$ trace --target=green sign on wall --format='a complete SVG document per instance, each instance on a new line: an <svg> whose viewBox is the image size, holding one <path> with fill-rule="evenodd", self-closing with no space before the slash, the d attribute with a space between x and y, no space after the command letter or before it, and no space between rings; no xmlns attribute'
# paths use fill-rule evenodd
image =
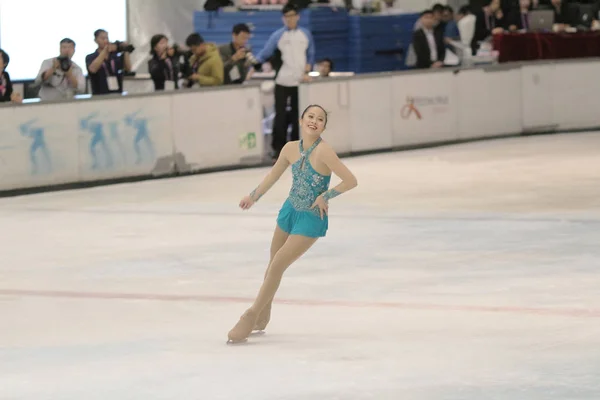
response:
<svg viewBox="0 0 600 400"><path fill-rule="evenodd" d="M239 140L239 146L242 148L248 150L253 149L257 146L256 136L255 132L251 132L244 134L240 135Z"/></svg>

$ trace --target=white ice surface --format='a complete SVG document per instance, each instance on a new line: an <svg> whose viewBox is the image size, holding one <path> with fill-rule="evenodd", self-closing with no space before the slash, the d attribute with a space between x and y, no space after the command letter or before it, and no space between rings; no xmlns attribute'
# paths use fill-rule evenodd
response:
<svg viewBox="0 0 600 400"><path fill-rule="evenodd" d="M285 276L266 336L252 338L247 346L225 346L226 334L257 293L268 256L268 250L277 212L289 189L289 174L253 209L243 213L236 207L242 195L252 190L268 170L258 169L0 199L0 399L57 400L191 399L264 400L338 399L477 400L600 400L600 132L510 139L345 159L359 179L359 188L332 201L329 234L292 267Z"/></svg>

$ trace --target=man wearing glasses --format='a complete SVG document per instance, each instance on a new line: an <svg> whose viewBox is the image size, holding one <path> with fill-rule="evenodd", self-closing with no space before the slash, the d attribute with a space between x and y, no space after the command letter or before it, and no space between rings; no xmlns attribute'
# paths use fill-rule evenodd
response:
<svg viewBox="0 0 600 400"><path fill-rule="evenodd" d="M291 140L299 140L299 122L298 87L301 82L309 80L308 74L312 69L315 56L315 45L311 34L307 29L297 26L300 18L297 5L287 3L282 9L284 26L271 35L264 48L256 57L258 63L265 63L268 59L276 72L275 85L275 117L273 127L272 146L274 153L272 160L276 161L282 149L287 142L287 132L288 122L292 124ZM291 110L290 121L288 121L287 112L288 100Z"/></svg>

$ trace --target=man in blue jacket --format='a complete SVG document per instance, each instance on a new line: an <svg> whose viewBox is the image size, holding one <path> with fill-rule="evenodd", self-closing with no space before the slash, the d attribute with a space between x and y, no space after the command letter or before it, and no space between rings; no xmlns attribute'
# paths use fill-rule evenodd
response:
<svg viewBox="0 0 600 400"><path fill-rule="evenodd" d="M287 131L288 121L286 117L286 110L289 99L291 111L292 127L291 140L299 140L299 122L298 87L301 82L308 81L308 72L311 71L315 56L315 45L311 34L307 29L298 26L300 15L296 5L288 3L284 7L282 11L285 26L273 33L263 49L256 57L259 64L269 60L276 72L275 85L275 116L273 128L272 145L274 152L274 161L278 158L282 149L287 142Z"/></svg>

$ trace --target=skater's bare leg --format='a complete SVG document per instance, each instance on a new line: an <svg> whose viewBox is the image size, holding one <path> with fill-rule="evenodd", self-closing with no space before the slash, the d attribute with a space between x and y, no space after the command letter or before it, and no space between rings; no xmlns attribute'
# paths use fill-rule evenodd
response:
<svg viewBox="0 0 600 400"><path fill-rule="evenodd" d="M256 312L260 312L265 306L271 302L274 297L276 292L279 287L283 274L287 268L308 250L317 240L317 238L312 238L296 235L290 235L283 246L277 252L273 258L268 269L265 279L257 297L251 309Z"/></svg>
<svg viewBox="0 0 600 400"><path fill-rule="evenodd" d="M280 284L283 274L287 268L311 247L316 242L317 238L311 238L295 235L290 235L285 243L275 255L271 263L266 277L262 285L257 298L251 308L246 311L239 321L228 334L230 342L237 342L244 341L251 333L257 321L260 312L273 298Z"/></svg>
<svg viewBox="0 0 600 400"><path fill-rule="evenodd" d="M275 255L281 248L285 243L289 236L289 234L284 231L278 226L276 226L271 243L269 264L266 270L264 276L264 280L267 277L269 269ZM272 298L271 301L261 310L256 324L253 330L264 330L269 322L270 318L271 309L272 303Z"/></svg>
<svg viewBox="0 0 600 400"><path fill-rule="evenodd" d="M268 272L270 266L274 258L277 253L283 246L289 237L290 235L284 231L278 226L276 226L273 236L270 249L270 257L269 264L265 272L264 278L266 279Z"/></svg>

